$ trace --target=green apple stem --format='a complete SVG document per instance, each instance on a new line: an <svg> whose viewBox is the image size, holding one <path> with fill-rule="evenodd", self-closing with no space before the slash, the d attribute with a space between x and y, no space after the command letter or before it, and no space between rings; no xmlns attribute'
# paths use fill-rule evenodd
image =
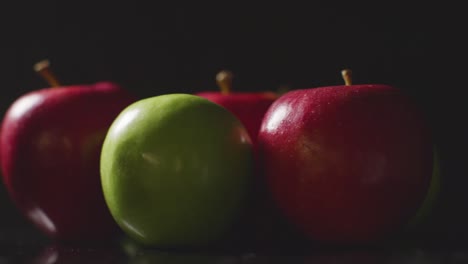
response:
<svg viewBox="0 0 468 264"><path fill-rule="evenodd" d="M352 71L349 69L345 69L341 71L342 76L344 80L346 86L348 86L352 85Z"/></svg>
<svg viewBox="0 0 468 264"><path fill-rule="evenodd" d="M229 94L232 89L232 82L233 76L232 72L225 70L221 70L216 76L216 81L220 89L222 94Z"/></svg>
<svg viewBox="0 0 468 264"><path fill-rule="evenodd" d="M51 70L50 68L50 64L48 60L43 60L38 62L34 65L34 69L39 75L45 79L48 84L52 87L57 87L61 86L60 82L58 80Z"/></svg>

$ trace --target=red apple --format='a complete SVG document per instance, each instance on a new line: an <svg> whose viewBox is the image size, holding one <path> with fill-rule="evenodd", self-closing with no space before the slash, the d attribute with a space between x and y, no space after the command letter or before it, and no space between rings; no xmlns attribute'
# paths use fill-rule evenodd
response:
<svg viewBox="0 0 468 264"><path fill-rule="evenodd" d="M265 113L269 107L278 97L276 93L267 91L261 92L236 92L231 90L233 74L229 71L222 71L217 74L216 79L221 91L207 91L196 93L196 95L203 97L224 107L230 111L243 123L252 139L252 143L255 145L258 132Z"/></svg>
<svg viewBox="0 0 468 264"><path fill-rule="evenodd" d="M116 116L127 106L137 99L116 84L109 82L100 82L89 85L76 85L64 87L53 87L30 92L17 99L7 110L1 129L1 165L4 183L11 198L24 215L48 236L61 240L81 240L106 239L118 230L104 201L100 182L99 163L102 144L107 131ZM39 72L47 79L53 79L47 65L42 63ZM54 80L50 82L55 86L59 84Z"/></svg>
<svg viewBox="0 0 468 264"><path fill-rule="evenodd" d="M268 187L278 205L287 218L299 228L312 240L328 243L365 243L382 239L406 224L420 206L426 194L431 177L433 162L433 143L430 129L420 109L399 89L386 85L374 84L350 85L350 77L344 74L347 85L295 90L285 94L275 101L266 114L259 133L258 146L262 169L268 182Z"/></svg>
<svg viewBox="0 0 468 264"><path fill-rule="evenodd" d="M257 159L256 150L257 135L264 116L266 112L271 105L278 97L279 93L270 91L248 92L239 92L233 91L232 86L233 75L230 71L222 70L216 76L216 81L221 91L203 91L196 94L220 105L232 112L245 126L251 138L254 151L254 158ZM275 239L284 236L278 234L289 233L289 231L280 218L276 210L275 205L271 202L265 189L265 184L261 175L256 175L251 193L251 197L249 205L238 226L234 231L235 240L240 242L244 246L268 246L267 244L276 243ZM284 86L277 92L283 92L288 87Z"/></svg>

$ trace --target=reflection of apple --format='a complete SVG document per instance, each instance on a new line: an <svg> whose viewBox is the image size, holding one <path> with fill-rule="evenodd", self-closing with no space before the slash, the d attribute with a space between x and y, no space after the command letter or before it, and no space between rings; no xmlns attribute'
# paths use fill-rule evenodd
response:
<svg viewBox="0 0 468 264"><path fill-rule="evenodd" d="M297 90L286 93L274 102L266 114L259 135L258 145L262 168L266 176L272 194L287 218L301 229L311 239L328 243L358 243L378 240L402 227L417 210L426 194L432 171L433 144L430 129L418 108L398 89L385 85L351 85L347 75L347 85Z"/></svg>
<svg viewBox="0 0 468 264"><path fill-rule="evenodd" d="M278 96L273 92L238 92L232 91L232 73L228 71L222 71L217 74L216 79L221 91L222 92L207 91L196 93L196 95L203 97L224 107L230 111L243 123L252 139L253 144L255 145L258 132L264 115L268 108Z"/></svg>
<svg viewBox="0 0 468 264"><path fill-rule="evenodd" d="M104 239L118 230L104 202L99 173L99 162L101 147L108 128L120 111L135 100L130 94L115 84L107 82L102 82L90 85L77 85L43 89L30 92L20 97L11 105L6 114L1 129L2 135L0 139L2 161L3 179L7 190L12 199L30 221L50 237L63 240L85 240Z"/></svg>
<svg viewBox="0 0 468 264"><path fill-rule="evenodd" d="M187 254L164 252L152 250L147 249L147 250L138 252L139 254L132 257L125 263L134 264L143 264L141 263L150 264L188 264L186 263L195 264L208 264L231 263L239 263L237 262L232 262L238 259L236 257L232 257L215 255L193 254Z"/></svg>
<svg viewBox="0 0 468 264"><path fill-rule="evenodd" d="M143 247L131 239L127 237L121 240L121 247L124 254L126 255L127 259L124 263L138 264L142 263L149 264L184 264L188 263L192 264L207 264L211 263L215 264L226 263L237 263L238 257L232 256L224 256L217 252L201 252L179 251L174 250L170 251L162 251L158 249L147 248Z"/></svg>
<svg viewBox="0 0 468 264"><path fill-rule="evenodd" d="M65 263L70 264L77 263L75 264L94 263L106 264L115 263L122 263L122 259L126 257L119 249L113 245L96 245L82 246L68 245L54 244L45 247L36 255L33 258L29 263L44 264L54 264Z"/></svg>
<svg viewBox="0 0 468 264"><path fill-rule="evenodd" d="M161 247L197 246L216 241L223 236L237 219L243 207L252 172L252 149L249 135L238 119L231 113L222 107L201 97L185 94L168 94L140 100L126 108L116 119L109 130L103 146L101 160L101 179L106 201L115 220L130 237L146 245Z"/></svg>

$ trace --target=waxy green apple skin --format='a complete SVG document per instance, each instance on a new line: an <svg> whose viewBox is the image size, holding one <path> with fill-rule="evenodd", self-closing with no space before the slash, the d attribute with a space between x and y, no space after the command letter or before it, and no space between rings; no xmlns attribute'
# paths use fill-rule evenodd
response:
<svg viewBox="0 0 468 264"><path fill-rule="evenodd" d="M115 220L128 236L145 245L161 247L199 246L218 241L234 224L243 208L252 176L252 143L246 130L237 118L226 109L201 97L185 94L167 94L141 100L127 107L114 121L106 137L101 154L101 178L105 200Z"/></svg>
<svg viewBox="0 0 468 264"><path fill-rule="evenodd" d="M429 223L435 212L434 212L440 199L441 181L439 155L436 147L434 147L434 158L433 156L434 163L432 175L429 187L427 193L423 202L421 206L416 213L410 220L409 223L408 228L413 229L419 229Z"/></svg>

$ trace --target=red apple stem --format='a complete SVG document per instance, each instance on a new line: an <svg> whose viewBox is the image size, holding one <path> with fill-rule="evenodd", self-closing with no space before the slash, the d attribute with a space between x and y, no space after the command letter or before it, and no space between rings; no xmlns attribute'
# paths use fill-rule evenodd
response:
<svg viewBox="0 0 468 264"><path fill-rule="evenodd" d="M232 89L232 82L233 76L232 72L225 70L221 70L216 76L216 82L220 89L222 94L229 94Z"/></svg>
<svg viewBox="0 0 468 264"><path fill-rule="evenodd" d="M43 60L38 62L34 65L34 69L39 75L45 79L48 84L52 87L57 87L61 86L60 82L58 80L51 70L50 67L50 62L47 60Z"/></svg>
<svg viewBox="0 0 468 264"><path fill-rule="evenodd" d="M342 76L344 80L346 86L348 86L352 85L352 71L349 69L345 69L341 71Z"/></svg>

